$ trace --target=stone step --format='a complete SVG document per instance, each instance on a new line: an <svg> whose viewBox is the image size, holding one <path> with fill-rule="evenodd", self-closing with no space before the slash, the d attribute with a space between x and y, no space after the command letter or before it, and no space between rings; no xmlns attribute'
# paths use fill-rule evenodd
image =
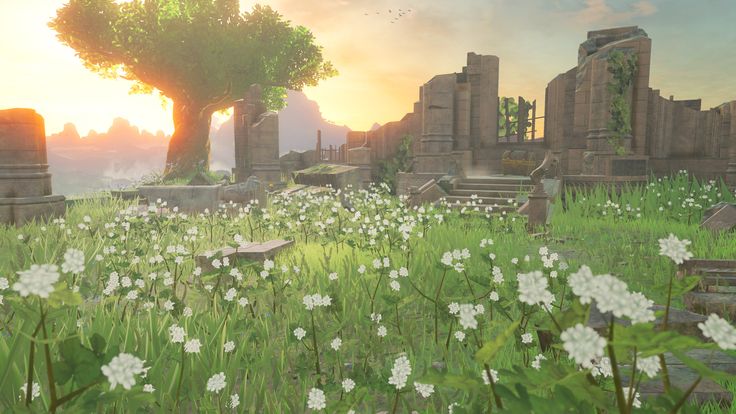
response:
<svg viewBox="0 0 736 414"><path fill-rule="evenodd" d="M447 204L447 208L448 207L455 210L466 209L466 211L471 211L488 212L496 214L506 213L507 214L516 212L518 208L513 206L507 205L493 206L489 205L475 204L476 205L463 203L460 204L454 203L452 204Z"/></svg>
<svg viewBox="0 0 736 414"><path fill-rule="evenodd" d="M533 188L531 185L518 183L506 183L490 184L461 181L457 185L457 189L461 190L492 191L519 191L530 192Z"/></svg>
<svg viewBox="0 0 736 414"><path fill-rule="evenodd" d="M736 275L704 275L701 280L701 284L705 286L736 286Z"/></svg>
<svg viewBox="0 0 736 414"><path fill-rule="evenodd" d="M196 257L196 264L206 273L216 269L212 266L212 261L217 257L229 257L232 266L238 261L243 260L261 262L267 259L272 258L280 251L290 246L294 243L292 240L273 240L261 243L252 243L236 248L230 247L226 247L200 255Z"/></svg>
<svg viewBox="0 0 736 414"><path fill-rule="evenodd" d="M489 206L498 205L500 206L513 204L516 200L513 198L489 197L475 197L475 198L468 196L457 196L452 195L445 197L448 203L455 203L459 202L463 204L467 204L468 202L480 205ZM511 200L511 203L508 201Z"/></svg>
<svg viewBox="0 0 736 414"><path fill-rule="evenodd" d="M515 199L520 193L519 191L511 190L498 189L490 190L477 190L458 189L450 191L450 195L455 196L469 197L473 195L477 195L479 197L487 197L510 198Z"/></svg>
<svg viewBox="0 0 736 414"><path fill-rule="evenodd" d="M714 381L703 378L690 397L690 401L702 404L710 401L719 403L723 406L728 406L732 402L733 396L730 392ZM687 351L687 356L701 362L714 370L736 375L736 358L720 351L698 350ZM690 387L698 378L697 372L688 367L671 354L665 354L665 359L671 384L684 391ZM656 379L642 381L639 388L642 399L650 397L655 397L664 393L664 388L660 373ZM621 366L624 387L628 386L631 366Z"/></svg>
<svg viewBox="0 0 736 414"><path fill-rule="evenodd" d="M702 331L698 328L698 324L706 321L707 317L705 315L692 312L688 310L677 309L670 307L670 311L668 317L668 329L687 335L705 339L702 335ZM588 326L596 330L602 335L607 335L608 331L608 322L612 314L608 313L604 314L600 312L594 304L591 306L590 315L588 321ZM654 305L650 308L656 312L664 312L665 306L659 305ZM616 322L625 326L630 325L630 320L615 318ZM654 322L656 328L663 323L663 316L657 316Z"/></svg>
<svg viewBox="0 0 736 414"><path fill-rule="evenodd" d="M730 285L708 285L710 286L706 286L705 292L710 293L723 293L736 294L736 286Z"/></svg>
<svg viewBox="0 0 736 414"><path fill-rule="evenodd" d="M691 311L707 315L714 313L728 320L732 321L736 320L736 294L732 293L687 292L683 297L686 308Z"/></svg>
<svg viewBox="0 0 736 414"><path fill-rule="evenodd" d="M477 176L472 176L461 179L461 182L471 184L490 184L495 185L499 184L501 185L505 184L516 185L531 185L531 180L529 177L515 176L506 176L508 177L500 176L485 177Z"/></svg>

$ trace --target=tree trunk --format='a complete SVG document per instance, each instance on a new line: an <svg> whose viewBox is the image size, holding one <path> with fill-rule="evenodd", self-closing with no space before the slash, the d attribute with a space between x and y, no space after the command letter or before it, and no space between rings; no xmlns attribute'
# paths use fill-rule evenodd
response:
<svg viewBox="0 0 736 414"><path fill-rule="evenodd" d="M200 105L174 102L173 109L173 116L175 131L170 140L167 155L165 174L166 178L178 178L191 176L198 170L208 171L210 158L210 144L209 137L212 113L204 110L205 105Z"/></svg>

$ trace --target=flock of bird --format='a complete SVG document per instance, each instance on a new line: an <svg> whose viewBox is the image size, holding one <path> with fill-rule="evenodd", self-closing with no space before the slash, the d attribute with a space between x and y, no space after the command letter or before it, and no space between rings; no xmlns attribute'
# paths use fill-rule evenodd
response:
<svg viewBox="0 0 736 414"><path fill-rule="evenodd" d="M397 9L399 10L392 9L388 9L388 14L391 19L390 23L392 23L392 24L396 22L403 17L412 12L412 9ZM377 15L381 15L383 11L376 11L375 14ZM366 12L364 16L369 16L371 13Z"/></svg>

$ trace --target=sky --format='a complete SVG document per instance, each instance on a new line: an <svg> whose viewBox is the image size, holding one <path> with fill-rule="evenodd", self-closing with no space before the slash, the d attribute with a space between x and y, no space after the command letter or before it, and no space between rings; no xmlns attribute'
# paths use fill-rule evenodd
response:
<svg viewBox="0 0 736 414"><path fill-rule="evenodd" d="M547 82L576 65L578 45L585 40L588 31L605 28L638 25L653 39L650 86L678 99L702 98L705 109L736 98L736 1L730 0L277 0L257 2L270 5L294 23L311 28L326 57L339 70L339 75L303 91L320 105L324 118L356 130L369 129L374 122L381 124L402 118L418 99L419 86L437 74L461 72L468 51L500 57L500 95L529 97L543 103ZM67 122L73 122L84 136L88 130L107 130L115 117L125 117L133 124L151 131L173 132L171 114L156 96L130 95L128 81L103 79L84 68L72 49L60 44L47 24L66 0L0 0L0 108L31 107L46 118L47 133L59 132ZM412 11L391 24L399 9ZM257 1L241 0L241 7L248 10Z"/></svg>

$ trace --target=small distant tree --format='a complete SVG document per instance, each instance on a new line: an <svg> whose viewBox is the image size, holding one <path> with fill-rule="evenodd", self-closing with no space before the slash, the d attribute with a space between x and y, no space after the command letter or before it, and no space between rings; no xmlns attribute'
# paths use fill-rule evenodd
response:
<svg viewBox="0 0 736 414"><path fill-rule="evenodd" d="M175 129L169 145L165 172L168 177L188 176L196 170L209 168L209 133L212 114L231 107L235 100L242 98L251 84L259 84L263 87L266 103L273 111L284 107L285 89L299 90L336 74L331 64L324 60L321 47L315 44L314 35L303 26L294 26L270 7L256 5L251 12L240 13L239 0L135 0L124 2L112 0L71 0L60 8L49 26L56 31L61 42L74 49L87 68L107 78L123 78L134 82L131 93L158 93L173 100L173 117Z"/></svg>

